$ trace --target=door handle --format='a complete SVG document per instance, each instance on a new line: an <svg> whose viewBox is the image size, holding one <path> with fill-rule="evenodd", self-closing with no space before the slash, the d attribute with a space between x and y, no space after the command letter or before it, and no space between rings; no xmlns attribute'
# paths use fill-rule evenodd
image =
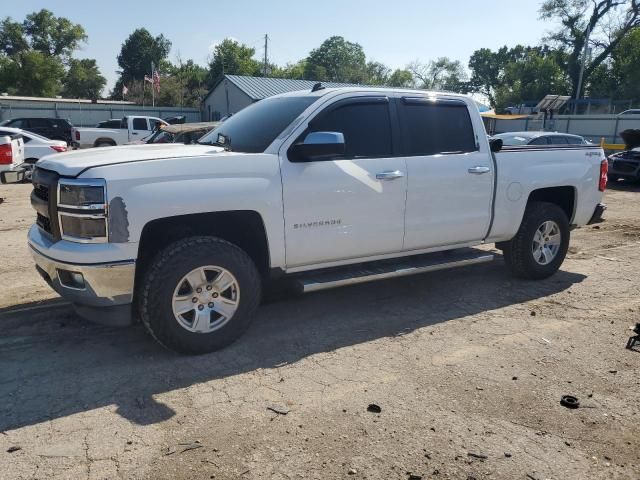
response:
<svg viewBox="0 0 640 480"><path fill-rule="evenodd" d="M473 166L475 167L471 167L468 169L468 173L477 175L484 174L490 172L490 167L484 166Z"/></svg>
<svg viewBox="0 0 640 480"><path fill-rule="evenodd" d="M388 171L380 172L376 174L376 179L379 180L392 180L404 177L404 175L401 171L397 170L395 171Z"/></svg>

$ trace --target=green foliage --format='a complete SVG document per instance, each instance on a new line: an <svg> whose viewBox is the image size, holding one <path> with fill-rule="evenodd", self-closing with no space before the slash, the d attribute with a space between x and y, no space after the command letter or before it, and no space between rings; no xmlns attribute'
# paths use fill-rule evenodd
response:
<svg viewBox="0 0 640 480"><path fill-rule="evenodd" d="M460 61L454 61L444 56L426 63L415 61L408 65L407 68L413 76L415 85L419 88L433 90L439 90L466 93L468 89L467 75Z"/></svg>
<svg viewBox="0 0 640 480"><path fill-rule="evenodd" d="M68 19L61 17L57 17L51 12L45 9L29 14L23 24L24 33L30 38L30 43L31 49L38 51L50 56L66 58L70 57L71 53L79 47L80 43L86 41L87 36L82 26L78 24L74 24Z"/></svg>
<svg viewBox="0 0 640 480"><path fill-rule="evenodd" d="M280 67L276 65L272 65L270 70L270 74L269 76L277 78L298 79L305 79L306 60L301 60L296 63L287 63L284 67Z"/></svg>
<svg viewBox="0 0 640 480"><path fill-rule="evenodd" d="M496 90L495 106L500 109L511 104L516 104L526 101L537 101L550 93L562 95L566 95L570 88L570 81L566 73L560 65L558 52L540 47L524 47L519 45L508 52L508 60L504 67L502 83Z"/></svg>
<svg viewBox="0 0 640 480"><path fill-rule="evenodd" d="M62 17L57 17L50 11L43 9L28 15L22 23L16 22L7 17L0 21L0 91L18 95L37 96L56 96L64 89L77 89L81 76L92 77L91 88L92 95L98 96L106 81L99 73L95 61L87 59L78 61L70 58L72 54L87 37L83 28ZM68 64L69 72L65 71Z"/></svg>
<svg viewBox="0 0 640 480"><path fill-rule="evenodd" d="M8 62L8 75L15 88L8 88L15 94L27 96L38 96L51 97L55 96L60 92L62 85L62 80L65 73L63 64L57 58L49 56L39 51L29 50L10 58Z"/></svg>
<svg viewBox="0 0 640 480"><path fill-rule="evenodd" d="M209 88L213 87L214 83L224 74L261 76L261 63L254 59L255 49L251 48L232 39L227 38L215 46L209 63L208 84Z"/></svg>
<svg viewBox="0 0 640 480"><path fill-rule="evenodd" d="M325 81L356 83L363 83L366 79L366 58L362 48L359 44L346 41L342 36L333 36L326 40L317 48L311 51L306 60L305 73L305 78L314 80Z"/></svg>
<svg viewBox="0 0 640 480"><path fill-rule="evenodd" d="M116 94L120 96L122 83L126 84L135 80L139 81L143 79L145 74L151 76L151 62L160 67L161 61L165 60L168 56L172 43L161 34L154 38L149 31L144 28L139 28L134 31L125 41L122 45L121 50L117 57L118 64L121 68L120 79L116 86Z"/></svg>
<svg viewBox="0 0 640 480"><path fill-rule="evenodd" d="M64 80L63 96L70 98L81 98L96 99L100 97L100 94L106 84L106 79L101 75L95 59L71 59L69 63L69 67Z"/></svg>
<svg viewBox="0 0 640 480"><path fill-rule="evenodd" d="M409 70L405 69L396 69L389 77L386 85L393 87L402 87L406 88L413 87L414 83L413 75Z"/></svg>
<svg viewBox="0 0 640 480"><path fill-rule="evenodd" d="M589 84L591 75L608 59L617 46L629 33L640 25L640 3L636 0L545 0L542 4L540 11L541 18L561 23L559 27L549 35L549 39L566 57L566 71L571 81L570 95L575 96L577 92L585 46L588 38L591 51L590 59L586 59L583 80L585 85Z"/></svg>

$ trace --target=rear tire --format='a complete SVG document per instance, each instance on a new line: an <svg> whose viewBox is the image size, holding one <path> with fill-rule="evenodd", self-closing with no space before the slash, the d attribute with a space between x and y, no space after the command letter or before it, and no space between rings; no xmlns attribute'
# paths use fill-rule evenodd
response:
<svg viewBox="0 0 640 480"><path fill-rule="evenodd" d="M564 211L557 205L546 202L533 202L527 205L521 225L515 237L509 242L505 242L504 255L505 260L512 274L518 278L539 280L546 278L554 274L560 267L563 262L567 252L570 240L570 232L568 218Z"/></svg>
<svg viewBox="0 0 640 480"><path fill-rule="evenodd" d="M98 142L95 146L96 148L107 147L115 146L115 143L107 142Z"/></svg>
<svg viewBox="0 0 640 480"><path fill-rule="evenodd" d="M150 334L160 343L170 349L181 353L194 354L208 353L224 347L236 340L247 328L260 301L262 288L260 275L254 263L246 253L236 246L219 238L199 236L183 239L170 245L157 255L144 275L139 300L140 318ZM225 312L222 316L218 311Z"/></svg>

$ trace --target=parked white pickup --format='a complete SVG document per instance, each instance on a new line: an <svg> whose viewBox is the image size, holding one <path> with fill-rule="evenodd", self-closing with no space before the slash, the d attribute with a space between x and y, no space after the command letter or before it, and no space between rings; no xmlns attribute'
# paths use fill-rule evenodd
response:
<svg viewBox="0 0 640 480"><path fill-rule="evenodd" d="M265 285L274 279L284 280L304 292L367 281L483 262L493 258L487 251L469 248L483 243L497 244L514 276L542 280L558 270L569 247L570 229L600 220L604 207L600 202L605 188L607 163L601 147L584 145L508 147L499 152L501 141L489 141L474 101L464 96L419 91L364 88L330 89L315 88L310 92L296 92L264 99L235 114L200 140L201 145L149 145L118 147L100 152L70 152L39 161L34 173L32 202L39 215L28 240L40 272L53 288L78 306L79 312L93 319L128 320L133 313L162 344L182 352L206 352L220 348L237 338L248 326Z"/></svg>
<svg viewBox="0 0 640 480"><path fill-rule="evenodd" d="M71 133L72 145L77 148L83 148L113 146L125 144L131 141L139 140L151 134L156 127L157 122L161 125L167 125L167 122L155 117L141 116L126 116L121 120L120 129L92 128L81 128L73 127Z"/></svg>
<svg viewBox="0 0 640 480"><path fill-rule="evenodd" d="M0 172L14 170L24 163L24 138L18 133L0 132Z"/></svg>

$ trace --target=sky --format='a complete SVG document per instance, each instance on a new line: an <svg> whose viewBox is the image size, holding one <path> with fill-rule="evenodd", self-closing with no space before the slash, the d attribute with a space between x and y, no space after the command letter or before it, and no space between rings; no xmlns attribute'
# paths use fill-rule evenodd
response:
<svg viewBox="0 0 640 480"><path fill-rule="evenodd" d="M330 36L339 35L362 46L368 59L382 62L393 68L402 68L414 60L426 61L443 56L458 60L466 65L471 54L477 49L540 43L545 34L553 25L538 19L539 0L369 0L365 2L349 0L253 0L176 0L133 1L111 0L107 2L87 0L4 0L5 6L0 15L22 21L27 14L45 8L84 27L89 39L74 56L78 58L96 58L102 74L108 79L107 88L112 88L117 78L117 54L128 35L139 27L147 28L154 36L161 33L173 42L169 60L175 61L178 56L206 65L212 46L225 38L230 37L255 48L257 57L262 58L265 33L269 35L268 54L271 63L283 64L301 59Z"/></svg>

